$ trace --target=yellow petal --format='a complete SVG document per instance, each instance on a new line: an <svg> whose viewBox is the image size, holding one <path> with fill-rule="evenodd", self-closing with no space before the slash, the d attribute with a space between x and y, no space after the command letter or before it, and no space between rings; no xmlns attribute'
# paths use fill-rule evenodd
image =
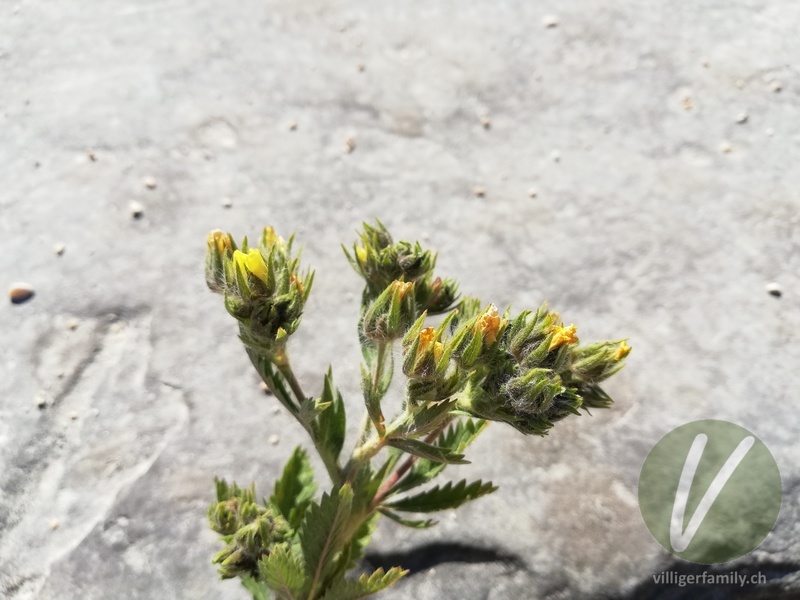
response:
<svg viewBox="0 0 800 600"><path fill-rule="evenodd" d="M614 360L617 361L624 359L630 352L632 348L626 344L623 340L620 345L617 349L614 355Z"/></svg>
<svg viewBox="0 0 800 600"><path fill-rule="evenodd" d="M577 335L576 337L577 327L573 324L567 327L555 326L552 331L553 335L550 343L549 350L555 349L563 345L576 343L579 341Z"/></svg>

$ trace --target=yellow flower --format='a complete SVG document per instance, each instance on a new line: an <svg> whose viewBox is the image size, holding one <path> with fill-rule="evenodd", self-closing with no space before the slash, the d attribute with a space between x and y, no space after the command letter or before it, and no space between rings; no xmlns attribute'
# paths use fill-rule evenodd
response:
<svg viewBox="0 0 800 600"><path fill-rule="evenodd" d="M438 363L443 353L443 344L438 341L434 342L435 336L435 330L431 327L420 330L419 338L418 355L422 355L428 349L433 341L433 351L434 361Z"/></svg>
<svg viewBox="0 0 800 600"><path fill-rule="evenodd" d="M297 277L293 274L290 274L290 284L294 284L300 294L304 294L304 287L301 279Z"/></svg>
<svg viewBox="0 0 800 600"><path fill-rule="evenodd" d="M619 361L626 357L630 352L632 348L627 345L625 341L622 341L620 345L617 349L614 355L614 360Z"/></svg>
<svg viewBox="0 0 800 600"><path fill-rule="evenodd" d="M233 253L233 259L236 266L246 273L250 273L259 279L266 283L267 279L267 267L260 251L256 249L249 249L246 254L238 250Z"/></svg>
<svg viewBox="0 0 800 600"><path fill-rule="evenodd" d="M214 230L208 234L207 242L210 250L214 251L215 247L219 254L225 254L227 250L229 252L232 248L230 237L220 230Z"/></svg>
<svg viewBox="0 0 800 600"><path fill-rule="evenodd" d="M358 246L355 248L355 252L358 263L363 266L367 263L367 251L363 246Z"/></svg>
<svg viewBox="0 0 800 600"><path fill-rule="evenodd" d="M496 340L500 328L502 324L502 320L499 315L497 307L493 304L490 304L485 313L481 315L476 324L476 329L482 332L484 336L484 340L487 346L491 346Z"/></svg>
<svg viewBox="0 0 800 600"><path fill-rule="evenodd" d="M552 350L566 344L572 344L579 341L576 335L577 328L573 323L570 326L566 327L559 325L555 326L552 331L553 336L550 343L549 350Z"/></svg>
<svg viewBox="0 0 800 600"><path fill-rule="evenodd" d="M406 295L414 286L413 282L394 281L392 285L397 289L398 300L402 300Z"/></svg>
<svg viewBox="0 0 800 600"><path fill-rule="evenodd" d="M285 241L279 236L275 232L274 228L270 226L264 228L262 235L262 245L267 248L269 248L276 244L285 245Z"/></svg>

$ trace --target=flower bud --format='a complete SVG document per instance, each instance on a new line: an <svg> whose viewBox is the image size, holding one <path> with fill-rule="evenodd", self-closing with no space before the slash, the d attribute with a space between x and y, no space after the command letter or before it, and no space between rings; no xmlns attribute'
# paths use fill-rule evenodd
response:
<svg viewBox="0 0 800 600"><path fill-rule="evenodd" d="M221 293L225 291L227 282L226 277L226 263L230 262L233 253L237 248L230 234L226 234L219 230L215 230L210 232L207 238L207 248L205 264L205 274L208 287L214 292Z"/></svg>
<svg viewBox="0 0 800 600"><path fill-rule="evenodd" d="M452 340L453 354L459 366L465 369L469 369L488 360L495 350L500 350L497 346L497 340L502 334L508 324L507 319L500 317L498 310L494 304L490 304L482 312L460 326L454 335Z"/></svg>
<svg viewBox="0 0 800 600"><path fill-rule="evenodd" d="M599 383L621 370L624 365L623 361L631 350L625 340L611 342L603 342L577 348L573 351L573 359L571 367L572 376L577 380L589 383Z"/></svg>
<svg viewBox="0 0 800 600"><path fill-rule="evenodd" d="M422 328L426 314L424 312L403 339L403 349L404 355L403 368L404 374L412 380L421 381L431 381L443 379L450 363L451 346L442 342L442 336L455 315L451 314L435 329L431 327Z"/></svg>
<svg viewBox="0 0 800 600"><path fill-rule="evenodd" d="M381 342L389 341L403 336L413 323L416 317L416 308L413 291L414 284L409 282L393 281L369 307L363 319L362 328L364 334L367 338Z"/></svg>

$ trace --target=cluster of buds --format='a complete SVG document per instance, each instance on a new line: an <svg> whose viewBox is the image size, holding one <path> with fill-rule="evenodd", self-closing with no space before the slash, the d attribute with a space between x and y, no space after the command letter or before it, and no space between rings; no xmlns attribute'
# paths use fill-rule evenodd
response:
<svg viewBox="0 0 800 600"><path fill-rule="evenodd" d="M277 235L270 226L263 231L258 248L249 248L246 237L239 249L230 235L217 230L208 235L206 261L206 282L211 290L223 294L227 311L240 322L243 341L248 345L275 354L285 345L286 337L296 330L313 281L313 273L300 274L298 268L299 259L292 256L292 238L287 242Z"/></svg>
<svg viewBox="0 0 800 600"><path fill-rule="evenodd" d="M378 221L375 226L364 223L364 229L360 236L361 244L355 243L351 254L345 247L345 253L352 266L367 281L364 296L365 305L375 300L395 281L414 283L414 298L418 317L425 310L431 315L446 312L451 308L457 297L457 284L451 279L433 278L433 271L436 260L436 254L421 247L419 243L399 242L395 243L383 224Z"/></svg>
<svg viewBox="0 0 800 600"><path fill-rule="evenodd" d="M227 546L213 556L213 563L219 565L218 570L223 578L231 578L243 574L255 574L258 570L258 562L267 555L279 544L285 543L290 533L289 523L269 509L256 503L254 488L242 489L235 484L230 486L223 480L217 480L217 501L209 507L208 515L211 528L222 535Z"/></svg>
<svg viewBox="0 0 800 600"><path fill-rule="evenodd" d="M524 433L544 435L555 422L571 414L579 414L579 409L608 407L612 400L597 384L622 368L622 361L631 350L625 341L607 342L579 347L576 325L565 326L558 315L543 306L535 312L525 311L513 320L500 316L491 305L487 310L461 325L454 337L454 357L464 369L472 369L465 389L459 398L459 408L479 417L507 422Z"/></svg>
<svg viewBox="0 0 800 600"><path fill-rule="evenodd" d="M401 337L412 325L416 317L416 304L413 291L414 283L410 282L394 281L368 306L362 322L362 332L365 337L376 342L387 342Z"/></svg>

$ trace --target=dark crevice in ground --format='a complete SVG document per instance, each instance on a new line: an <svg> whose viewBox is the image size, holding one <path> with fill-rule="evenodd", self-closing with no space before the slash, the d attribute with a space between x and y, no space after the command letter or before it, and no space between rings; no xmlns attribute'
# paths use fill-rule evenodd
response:
<svg viewBox="0 0 800 600"><path fill-rule="evenodd" d="M474 546L466 544L446 542L435 542L422 546L413 548L406 551L379 553L375 552L366 554L364 561L374 569L381 567L387 570L394 566L400 566L410 571L409 577L445 563L465 563L469 564L484 563L500 563L514 571L526 569L524 563L518 556L493 549Z"/></svg>
<svg viewBox="0 0 800 600"><path fill-rule="evenodd" d="M673 583L658 582L651 575L626 594L605 596L605 600L795 600L800 597L800 588L793 586L791 590L781 580L787 576L800 573L800 565L788 562L782 562L729 566L712 566L680 562L676 562L664 568L662 572L673 572ZM677 579L682 576L696 576L703 577L703 573L720 576L735 573L740 579L744 576L746 583L688 583L681 587ZM755 582L760 573L767 582L759 583ZM661 571L654 575L660 575Z"/></svg>

